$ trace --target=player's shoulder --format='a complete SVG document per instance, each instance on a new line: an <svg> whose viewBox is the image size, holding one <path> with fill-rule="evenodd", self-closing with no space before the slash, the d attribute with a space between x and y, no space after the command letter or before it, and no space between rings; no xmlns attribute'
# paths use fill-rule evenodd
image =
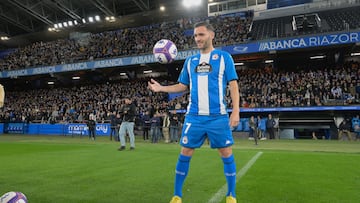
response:
<svg viewBox="0 0 360 203"><path fill-rule="evenodd" d="M195 53L197 54L194 54L190 56L187 57L186 60L190 60L191 61L195 60L199 60L201 55L200 53Z"/></svg>
<svg viewBox="0 0 360 203"><path fill-rule="evenodd" d="M218 49L214 49L216 50L213 50L213 54L217 54L227 58L230 57L232 57L230 53L229 52Z"/></svg>

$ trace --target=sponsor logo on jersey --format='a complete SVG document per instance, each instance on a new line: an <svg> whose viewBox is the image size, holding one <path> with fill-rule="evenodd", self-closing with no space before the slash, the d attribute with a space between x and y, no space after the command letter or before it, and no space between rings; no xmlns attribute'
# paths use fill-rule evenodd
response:
<svg viewBox="0 0 360 203"><path fill-rule="evenodd" d="M212 69L211 65L205 62L203 62L197 66L195 70L196 73L201 73L199 74L204 73L209 73L213 70Z"/></svg>

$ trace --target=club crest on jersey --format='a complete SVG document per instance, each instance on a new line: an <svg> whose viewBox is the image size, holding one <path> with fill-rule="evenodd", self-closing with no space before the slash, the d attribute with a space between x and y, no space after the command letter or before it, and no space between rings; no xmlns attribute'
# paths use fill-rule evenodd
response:
<svg viewBox="0 0 360 203"><path fill-rule="evenodd" d="M185 144L189 143L188 142L188 137L186 136L185 135L182 139L182 143Z"/></svg>
<svg viewBox="0 0 360 203"><path fill-rule="evenodd" d="M203 73L209 73L213 70L212 69L211 65L205 62L203 62L197 66L195 72L200 74Z"/></svg>
<svg viewBox="0 0 360 203"><path fill-rule="evenodd" d="M216 60L220 57L219 56L218 54L214 54L212 57L212 60Z"/></svg>

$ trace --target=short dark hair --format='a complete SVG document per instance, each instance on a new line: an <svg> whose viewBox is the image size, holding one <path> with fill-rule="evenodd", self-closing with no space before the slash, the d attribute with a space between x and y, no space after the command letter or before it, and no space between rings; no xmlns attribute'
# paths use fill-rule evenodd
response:
<svg viewBox="0 0 360 203"><path fill-rule="evenodd" d="M199 26L204 26L209 30L215 32L215 31L214 27L208 22L206 21L202 21L197 23L194 25L194 28L201 27Z"/></svg>

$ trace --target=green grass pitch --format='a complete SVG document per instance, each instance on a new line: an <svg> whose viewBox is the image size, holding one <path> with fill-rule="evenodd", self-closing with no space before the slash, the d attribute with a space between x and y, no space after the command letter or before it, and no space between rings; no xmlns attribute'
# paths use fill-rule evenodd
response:
<svg viewBox="0 0 360 203"><path fill-rule="evenodd" d="M26 194L30 203L165 203L169 201L173 193L174 172L180 146L176 144L152 144L141 140L140 136L137 137L136 150L130 151L128 145L125 151L116 151L120 143L109 141L107 137L100 137L95 142L82 137L0 135L0 194L10 191L20 191ZM257 153L263 152L248 169L238 179L236 191L238 202L255 203L281 203L358 202L360 198L360 142L317 140L271 140L261 141L257 147L252 141L240 139L235 139L234 152L238 171L242 170ZM208 203L210 199L219 194L220 188L226 184L223 172L223 166L217 151L205 145L196 151L191 161L190 172L184 185L183 196L183 203ZM217 202L225 202L224 197Z"/></svg>

